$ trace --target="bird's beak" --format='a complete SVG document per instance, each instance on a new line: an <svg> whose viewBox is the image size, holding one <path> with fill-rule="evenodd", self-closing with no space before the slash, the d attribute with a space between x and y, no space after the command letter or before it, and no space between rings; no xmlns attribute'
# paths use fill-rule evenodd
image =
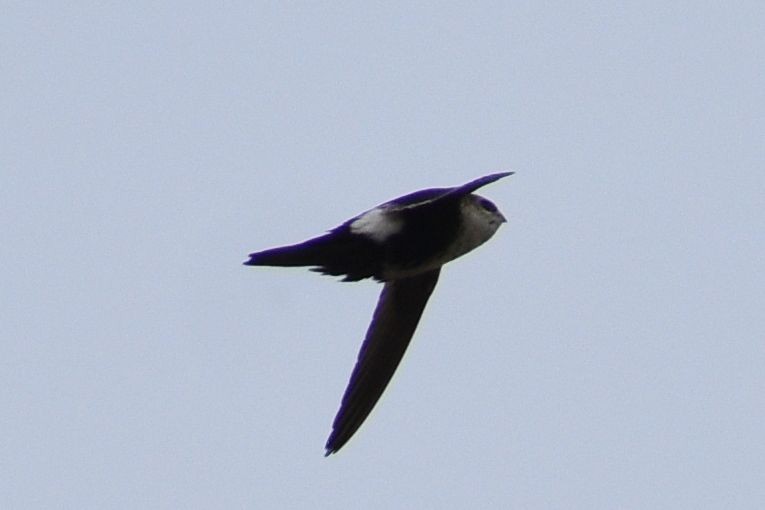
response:
<svg viewBox="0 0 765 510"><path fill-rule="evenodd" d="M505 223L508 221L504 215L502 213L498 212L497 213L500 219L500 223Z"/></svg>

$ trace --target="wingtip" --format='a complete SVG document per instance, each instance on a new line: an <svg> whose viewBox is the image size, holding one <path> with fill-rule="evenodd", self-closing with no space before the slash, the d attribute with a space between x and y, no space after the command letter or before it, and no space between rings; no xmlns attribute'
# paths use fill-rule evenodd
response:
<svg viewBox="0 0 765 510"><path fill-rule="evenodd" d="M334 429L330 435L330 436L325 444L325 449L324 458L328 457L333 454L337 453L343 446L344 442L338 444L335 435Z"/></svg>
<svg viewBox="0 0 765 510"><path fill-rule="evenodd" d="M501 179L515 174L515 171L506 171L492 174L479 178L469 184L468 186L473 187L482 187L497 181Z"/></svg>
<svg viewBox="0 0 765 510"><path fill-rule="evenodd" d="M328 457L333 454L337 453L342 446L342 445L338 446L337 444L333 443L329 440L328 440L325 446L325 450L324 457Z"/></svg>

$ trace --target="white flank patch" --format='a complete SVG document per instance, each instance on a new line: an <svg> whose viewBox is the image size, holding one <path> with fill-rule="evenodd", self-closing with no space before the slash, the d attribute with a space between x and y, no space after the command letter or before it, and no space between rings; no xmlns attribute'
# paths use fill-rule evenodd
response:
<svg viewBox="0 0 765 510"><path fill-rule="evenodd" d="M385 242L389 237L399 232L402 226L401 220L395 217L395 213L391 214L383 208L378 207L362 214L350 224L350 229L352 233L366 236L379 243Z"/></svg>

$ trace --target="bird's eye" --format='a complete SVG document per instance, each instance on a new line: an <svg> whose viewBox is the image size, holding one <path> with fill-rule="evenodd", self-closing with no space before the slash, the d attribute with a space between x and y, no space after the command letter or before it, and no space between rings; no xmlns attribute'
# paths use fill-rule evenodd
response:
<svg viewBox="0 0 765 510"><path fill-rule="evenodd" d="M490 212L495 212L497 211L497 207L490 201L483 198L479 200L479 205L484 209Z"/></svg>

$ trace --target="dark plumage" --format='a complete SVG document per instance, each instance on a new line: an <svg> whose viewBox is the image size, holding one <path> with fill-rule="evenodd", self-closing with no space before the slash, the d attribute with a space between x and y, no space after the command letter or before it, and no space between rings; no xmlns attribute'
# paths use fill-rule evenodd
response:
<svg viewBox="0 0 765 510"><path fill-rule="evenodd" d="M471 193L478 188L511 174L507 172L485 176L458 187L421 190L387 202L349 220L325 234L298 244L252 253L245 265L264 266L307 266L323 274L342 276L344 281L355 281L370 277L385 283L345 393L326 446L326 455L336 452L349 440L364 421L388 384L406 349L437 281L443 264L468 252L489 239L506 220L491 201Z"/></svg>

